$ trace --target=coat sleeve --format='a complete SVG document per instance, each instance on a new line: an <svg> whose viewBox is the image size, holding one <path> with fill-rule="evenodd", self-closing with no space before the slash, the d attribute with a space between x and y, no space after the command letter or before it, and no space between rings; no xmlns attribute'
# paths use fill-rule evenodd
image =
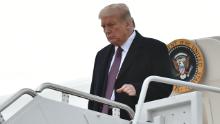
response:
<svg viewBox="0 0 220 124"><path fill-rule="evenodd" d="M95 82L96 72L95 74L96 70L97 63L98 53L95 58L94 66L93 71L92 82L91 83L90 90L90 94L96 95L95 92L96 88L95 90L95 84L96 80ZM95 105L95 102L90 100L88 102L88 109L93 110L95 110L95 106L94 108Z"/></svg>
<svg viewBox="0 0 220 124"><path fill-rule="evenodd" d="M170 58L168 52L168 50L165 44L161 42L159 45L159 43L152 47L153 50L152 50L154 54L153 55L151 58L152 59L151 63L152 67L151 69L152 75L154 75L158 76L171 78L171 71ZM171 94L173 85L170 85L162 83L155 82L151 82L149 86L149 88L146 97L146 101L150 101L167 97Z"/></svg>

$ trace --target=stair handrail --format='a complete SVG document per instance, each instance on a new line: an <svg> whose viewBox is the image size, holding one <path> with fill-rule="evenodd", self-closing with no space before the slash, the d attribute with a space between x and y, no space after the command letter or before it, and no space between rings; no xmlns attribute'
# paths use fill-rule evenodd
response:
<svg viewBox="0 0 220 124"><path fill-rule="evenodd" d="M192 89L194 89L200 91L207 91L211 92L220 93L220 88L211 86L204 85L202 84L198 84L190 82L184 81L168 78L157 76L150 76L146 78L143 83L139 98L136 108L136 112L135 113L133 121L132 119L132 124L138 124L138 121L140 117L141 111L142 108L145 100L146 94L148 89L149 83L153 81L162 83L175 85L182 86L187 86Z"/></svg>
<svg viewBox="0 0 220 124"><path fill-rule="evenodd" d="M22 96L26 94L32 96L33 97L37 96L37 93L33 90L28 88L24 88L22 89L17 92L4 102L2 102L4 103L0 105L0 113L9 106Z"/></svg>
<svg viewBox="0 0 220 124"><path fill-rule="evenodd" d="M64 93L69 94L71 95L80 97L86 99L94 101L105 104L109 105L113 107L119 108L127 111L129 115L131 118L132 120L134 116L134 112L133 109L126 105L121 103L117 102L101 97L94 95L84 92L79 91L68 87L66 87L59 85L51 83L44 83L37 88L36 92L41 92L45 89L50 89Z"/></svg>

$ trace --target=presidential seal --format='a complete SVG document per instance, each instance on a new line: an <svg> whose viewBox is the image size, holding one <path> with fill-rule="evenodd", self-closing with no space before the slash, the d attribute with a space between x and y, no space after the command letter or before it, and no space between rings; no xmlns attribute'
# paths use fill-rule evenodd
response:
<svg viewBox="0 0 220 124"><path fill-rule="evenodd" d="M172 74L174 79L177 79L190 82L199 83L203 75L204 69L204 60L203 55L199 48L196 44L189 40L185 39L179 39L175 40L169 44L168 43L168 48L171 61L172 69ZM188 87L182 86L174 86L174 91L177 93L183 93L191 91Z"/></svg>

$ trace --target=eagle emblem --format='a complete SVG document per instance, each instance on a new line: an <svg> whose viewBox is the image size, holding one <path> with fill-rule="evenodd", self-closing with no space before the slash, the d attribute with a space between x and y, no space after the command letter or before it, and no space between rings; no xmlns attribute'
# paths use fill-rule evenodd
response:
<svg viewBox="0 0 220 124"><path fill-rule="evenodd" d="M187 77L188 79L193 68L192 64L191 66L190 63L190 57L185 53L181 52L174 56L174 59L172 59L174 67L175 67L176 73L178 75L175 75L181 79L181 80L185 80Z"/></svg>
<svg viewBox="0 0 220 124"><path fill-rule="evenodd" d="M185 39L177 39L172 42L167 46L169 51L169 55L171 60L172 70L172 78L187 81L197 83L200 81L203 75L204 69L204 60L203 55L198 46L193 42L189 40ZM174 91L178 93L182 93L191 91L188 87L180 86L174 86Z"/></svg>

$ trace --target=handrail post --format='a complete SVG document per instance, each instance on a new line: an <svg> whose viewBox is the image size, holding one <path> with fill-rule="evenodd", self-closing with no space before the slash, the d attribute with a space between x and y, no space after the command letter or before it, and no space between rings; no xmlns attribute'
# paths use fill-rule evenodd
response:
<svg viewBox="0 0 220 124"><path fill-rule="evenodd" d="M62 102L67 103L69 103L69 94L63 93L62 91Z"/></svg>

